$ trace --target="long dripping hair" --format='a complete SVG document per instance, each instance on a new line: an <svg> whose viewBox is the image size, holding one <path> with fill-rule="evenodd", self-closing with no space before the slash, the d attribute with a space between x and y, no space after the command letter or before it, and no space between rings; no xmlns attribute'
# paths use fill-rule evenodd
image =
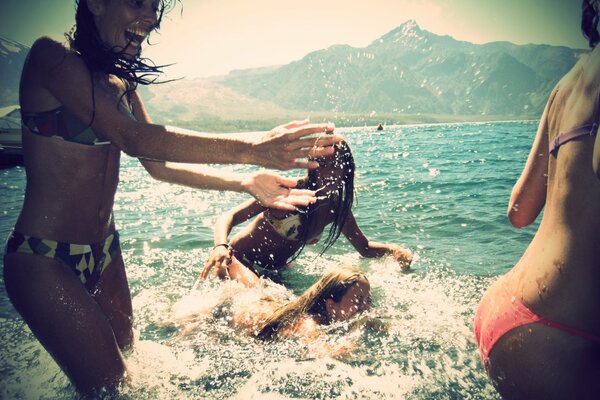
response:
<svg viewBox="0 0 600 400"><path fill-rule="evenodd" d="M354 159L349 146L344 140L334 146L335 151L333 155L328 157L334 157L333 164L336 168L340 169L342 174L342 183L338 186L336 194L328 197L327 201L331 202L331 206L334 216L334 220L330 227L327 237L324 242L323 247L319 254L322 255L326 250L332 246L339 237L341 233L346 220L352 208L354 197L354 187L355 165ZM308 236L318 222L316 211L318 203L308 205L300 215L302 228L299 239L300 246L289 260L292 261L298 257L303 250L308 240ZM306 188L315 191L319 190L318 181L319 168L309 171L308 175Z"/></svg>
<svg viewBox="0 0 600 400"><path fill-rule="evenodd" d="M134 90L138 84L148 85L155 82L165 66L157 66L150 59L142 58L138 55L129 59L124 56L124 49L119 52L103 43L98 32L93 15L88 6L86 0L75 0L76 8L75 25L71 31L66 35L72 50L77 51L91 71L114 75L128 82ZM179 0L159 0L157 23L153 30L158 31L163 15L172 9Z"/></svg>
<svg viewBox="0 0 600 400"><path fill-rule="evenodd" d="M275 310L271 316L266 320L263 327L256 335L257 338L264 340L272 340L277 338L281 330L286 327L292 326L301 316L306 314L319 317L322 321L329 322L325 306L325 301L330 298L335 302L339 302L350 287L357 282L362 280L367 281L365 275L357 269L346 267L340 267L328 271L314 284L300 296Z"/></svg>
<svg viewBox="0 0 600 400"><path fill-rule="evenodd" d="M600 35L597 28L599 18L598 11L594 6L596 2L595 0L583 0L582 7L582 14L581 27L583 34L588 41L590 48L594 48L600 40Z"/></svg>

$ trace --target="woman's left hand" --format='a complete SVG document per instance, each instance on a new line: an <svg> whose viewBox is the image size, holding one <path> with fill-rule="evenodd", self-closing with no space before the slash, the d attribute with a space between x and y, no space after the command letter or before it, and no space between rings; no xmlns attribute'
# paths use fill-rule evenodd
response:
<svg viewBox="0 0 600 400"><path fill-rule="evenodd" d="M297 180L282 177L276 174L268 172L258 172L242 182L242 185L248 193L255 197L258 202L265 207L281 209L287 211L294 211L297 206L306 206L315 202L316 200L314 191L298 189L293 189L297 184Z"/></svg>

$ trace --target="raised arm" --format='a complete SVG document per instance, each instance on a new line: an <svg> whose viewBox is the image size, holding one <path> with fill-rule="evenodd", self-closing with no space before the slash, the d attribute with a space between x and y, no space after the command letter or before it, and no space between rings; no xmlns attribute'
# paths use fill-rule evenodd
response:
<svg viewBox="0 0 600 400"><path fill-rule="evenodd" d="M539 124L537 132L529 155L521 175L512 190L509 202L507 214L511 223L514 227L521 228L531 224L537 217L545 205L546 199L547 178L549 153L548 130L548 112L551 104L557 92L555 87L547 103Z"/></svg>
<svg viewBox="0 0 600 400"><path fill-rule="evenodd" d="M349 241L359 253L362 256L371 258L375 257L379 257L391 254L400 265L403 270L410 268L413 256L409 250L398 245L381 243L367 240L367 238L360 229L352 212L350 212L343 227L342 232Z"/></svg>
<svg viewBox="0 0 600 400"><path fill-rule="evenodd" d="M51 95L83 121L92 121L92 127L123 151L133 156L159 160L198 164L209 163L243 163L259 165L269 168L284 169L316 167L315 163L306 160L309 154L331 154L334 150L328 146L342 139L335 135L327 135L316 138L310 136L330 129L327 124L312 124L292 123L278 127L257 140L249 140L244 138L196 132L173 127L156 125L141 121L136 121L117 109L115 102L118 94L96 83L92 90L92 75L82 60L74 53L55 41L46 38L36 41L29 55L28 64L40 76L39 81Z"/></svg>
<svg viewBox="0 0 600 400"><path fill-rule="evenodd" d="M214 246L209 255L209 258L205 264L199 279L205 280L213 267L218 271L230 264L232 255L229 246L229 241L228 236L234 226L238 225L263 212L266 208L258 203L257 201L252 199L247 201L232 209L218 218L215 224L214 231Z"/></svg>

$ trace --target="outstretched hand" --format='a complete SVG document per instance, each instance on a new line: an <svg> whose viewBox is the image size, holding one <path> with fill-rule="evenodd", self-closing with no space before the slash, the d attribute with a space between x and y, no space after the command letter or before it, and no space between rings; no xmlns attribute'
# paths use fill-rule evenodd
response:
<svg viewBox="0 0 600 400"><path fill-rule="evenodd" d="M315 192L309 190L293 189L297 184L297 180L282 177L276 174L268 172L259 172L242 182L242 184L248 193L255 197L258 202L265 207L281 209L287 211L294 211L297 206L308 206L316 201Z"/></svg>
<svg viewBox="0 0 600 400"><path fill-rule="evenodd" d="M200 280L206 280L211 269L215 268L215 274L220 277L224 278L228 275L227 272L227 267L231 264L232 260L232 254L231 249L225 246L216 246L210 251L209 256L200 275Z"/></svg>
<svg viewBox="0 0 600 400"><path fill-rule="evenodd" d="M344 139L340 136L332 134L334 129L334 124L310 124L308 120L294 121L277 127L262 136L260 140L254 144L254 153L257 157L256 164L264 167L285 170L297 168L306 168L313 169L318 167L318 163L314 161L309 161L308 157L319 157L333 154L333 145ZM314 134L322 134L317 136Z"/></svg>

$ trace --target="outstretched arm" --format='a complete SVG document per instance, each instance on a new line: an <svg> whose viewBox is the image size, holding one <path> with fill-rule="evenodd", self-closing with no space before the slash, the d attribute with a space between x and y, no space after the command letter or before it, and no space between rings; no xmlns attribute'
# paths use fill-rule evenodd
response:
<svg viewBox="0 0 600 400"><path fill-rule="evenodd" d="M396 261L400 264L402 270L409 269L412 262L412 254L409 250L397 245L380 243L372 241L369 241L359 228L352 212L350 212L344 225L342 232L359 253L362 256L371 258L375 257L379 257L387 255L392 255Z"/></svg>
<svg viewBox="0 0 600 400"><path fill-rule="evenodd" d="M293 189L297 184L297 180L285 178L270 172L261 172L245 175L240 175L196 165L154 161L141 159L141 163L154 179L200 189L209 189L245 192L251 195L262 205L287 211L292 211L299 205L305 206L315 201L315 195L313 191L298 189Z"/></svg>
<svg viewBox="0 0 600 400"><path fill-rule="evenodd" d="M200 189L209 189L247 192L257 199L263 206L278 208L288 211L292 211L296 205L306 205L314 200L314 192L305 190L298 190L292 189L298 184L296 180L285 178L270 172L260 172L252 174L240 175L221 171L194 164L184 164L152 160L140 158L141 163L154 179ZM130 98L135 112L136 120L151 124L151 120L138 93L134 92Z"/></svg>
<svg viewBox="0 0 600 400"><path fill-rule="evenodd" d="M521 175L512 190L507 212L510 222L514 227L521 228L531 224L537 217L545 205L546 199L547 178L549 154L548 129L548 111L557 92L556 87L551 95L547 103L539 124L536 136L529 155Z"/></svg>
<svg viewBox="0 0 600 400"><path fill-rule="evenodd" d="M213 267L217 272L227 267L231 263L232 255L231 250L228 245L229 241L228 237L233 227L242 223L264 211L266 208L258 203L257 201L252 199L245 202L219 217L215 225L214 232L214 246L209 255L209 259L206 262L200 276L200 280L205 280Z"/></svg>

